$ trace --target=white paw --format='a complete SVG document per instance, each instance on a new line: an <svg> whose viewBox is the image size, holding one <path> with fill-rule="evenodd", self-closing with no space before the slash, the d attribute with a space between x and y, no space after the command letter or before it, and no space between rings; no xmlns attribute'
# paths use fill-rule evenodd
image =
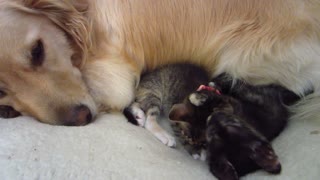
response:
<svg viewBox="0 0 320 180"><path fill-rule="evenodd" d="M138 123L139 126L143 127L145 126L146 118L144 111L141 109L138 103L133 103L131 106L131 111L133 114L135 118Z"/></svg>
<svg viewBox="0 0 320 180"><path fill-rule="evenodd" d="M197 93L193 93L189 96L189 100L193 105L198 106L200 106L204 104L208 97L206 95Z"/></svg>
<svg viewBox="0 0 320 180"><path fill-rule="evenodd" d="M176 146L176 142L174 137L166 132L164 130L163 132L159 132L154 135L164 144L170 147L174 147Z"/></svg>
<svg viewBox="0 0 320 180"><path fill-rule="evenodd" d="M201 151L200 158L201 161L206 161L207 155L207 154L206 150L202 149Z"/></svg>
<svg viewBox="0 0 320 180"><path fill-rule="evenodd" d="M206 150L202 149L200 153L201 154L197 153L192 154L192 157L196 160L206 161L206 159L207 155Z"/></svg>
<svg viewBox="0 0 320 180"><path fill-rule="evenodd" d="M192 154L192 157L196 160L198 160L202 157L198 154Z"/></svg>

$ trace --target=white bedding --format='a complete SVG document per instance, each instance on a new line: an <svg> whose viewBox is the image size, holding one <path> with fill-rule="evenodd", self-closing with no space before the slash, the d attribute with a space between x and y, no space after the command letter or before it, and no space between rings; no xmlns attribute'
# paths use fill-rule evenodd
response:
<svg viewBox="0 0 320 180"><path fill-rule="evenodd" d="M101 116L93 123L83 127L73 127L53 126L40 123L28 117L21 117L13 119L0 119L0 180L31 179L55 179L60 180L67 179L88 180L110 179L115 180L121 179L154 180L197 180L214 179L208 170L207 165L203 162L195 160L184 151L166 147L148 132L144 129L129 124L121 114L111 114ZM281 176L270 175L261 171L248 175L244 179L256 180L265 179L294 180L315 180L320 178L320 158L318 154L320 150L320 118L306 120L292 119L289 125L279 138L274 141L274 148L279 156L283 169Z"/></svg>

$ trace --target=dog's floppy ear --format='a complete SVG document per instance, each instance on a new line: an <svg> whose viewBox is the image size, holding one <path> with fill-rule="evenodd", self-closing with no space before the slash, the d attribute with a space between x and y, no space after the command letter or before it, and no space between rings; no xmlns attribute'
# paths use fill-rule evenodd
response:
<svg viewBox="0 0 320 180"><path fill-rule="evenodd" d="M73 55L72 59L75 66L80 67L83 65L86 58L91 45L90 33L89 26L88 22L85 16L86 11L88 7L88 0L23 0L24 6L29 8L35 12L43 15L50 19L50 20L64 31L65 31L68 37L71 42L72 46L75 50L76 54Z"/></svg>
<svg viewBox="0 0 320 180"><path fill-rule="evenodd" d="M186 121L185 117L192 115L192 109L187 105L183 103L179 103L181 104L177 104L173 105L173 106L170 111L169 115L169 119L173 120L174 121Z"/></svg>

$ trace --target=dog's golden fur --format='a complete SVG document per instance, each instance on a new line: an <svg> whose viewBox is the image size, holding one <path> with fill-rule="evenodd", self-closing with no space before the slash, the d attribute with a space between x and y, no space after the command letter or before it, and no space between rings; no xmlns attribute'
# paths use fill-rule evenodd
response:
<svg viewBox="0 0 320 180"><path fill-rule="evenodd" d="M320 1L314 0L176 0L0 0L0 88L8 95L0 100L0 104L12 106L24 114L31 115L46 123L61 124L61 114L76 104L83 104L89 107L92 112L108 110L120 110L131 102L134 97L135 86L138 82L141 72L152 69L161 65L186 60L202 65L215 75L225 72L254 84L278 83L300 94L309 89L319 89L320 81ZM46 57L42 67L33 68L29 63L30 55L28 55L33 44L38 38L44 42Z"/></svg>

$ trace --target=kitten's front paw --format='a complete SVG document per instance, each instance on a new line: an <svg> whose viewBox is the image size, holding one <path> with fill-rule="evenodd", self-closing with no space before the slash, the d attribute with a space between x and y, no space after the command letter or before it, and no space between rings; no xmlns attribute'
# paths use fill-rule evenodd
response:
<svg viewBox="0 0 320 180"><path fill-rule="evenodd" d="M199 93L193 93L189 96L189 100L193 105L197 106L201 106L205 103L208 98L209 97L205 94Z"/></svg>
<svg viewBox="0 0 320 180"><path fill-rule="evenodd" d="M192 154L193 159L198 160L200 160L201 157L200 154L196 153L194 154Z"/></svg>
<svg viewBox="0 0 320 180"><path fill-rule="evenodd" d="M197 153L192 154L192 157L196 160L206 161L207 156L206 151L202 149L200 153L201 154Z"/></svg>
<svg viewBox="0 0 320 180"><path fill-rule="evenodd" d="M131 111L139 126L143 127L145 126L146 118L144 111L141 109L138 103L133 103L130 107Z"/></svg>
<svg viewBox="0 0 320 180"><path fill-rule="evenodd" d="M174 137L167 133L167 132L164 131L162 132L155 133L155 136L164 144L170 147L174 147L176 146L176 142Z"/></svg>
<svg viewBox="0 0 320 180"><path fill-rule="evenodd" d="M202 161L206 161L207 157L207 151L203 149L202 148L201 153L200 160Z"/></svg>

